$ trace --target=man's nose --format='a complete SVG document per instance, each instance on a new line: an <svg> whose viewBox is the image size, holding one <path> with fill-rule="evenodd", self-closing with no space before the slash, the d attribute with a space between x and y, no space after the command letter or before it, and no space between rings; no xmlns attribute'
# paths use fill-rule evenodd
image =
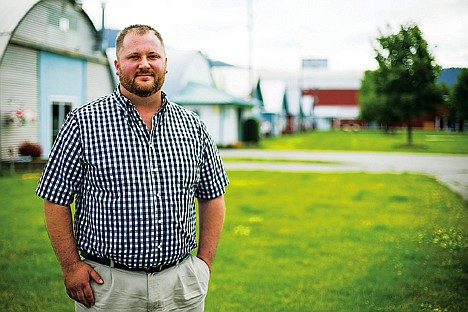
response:
<svg viewBox="0 0 468 312"><path fill-rule="evenodd" d="M142 68L150 68L150 66L148 61L146 57L143 57L141 60L139 67Z"/></svg>

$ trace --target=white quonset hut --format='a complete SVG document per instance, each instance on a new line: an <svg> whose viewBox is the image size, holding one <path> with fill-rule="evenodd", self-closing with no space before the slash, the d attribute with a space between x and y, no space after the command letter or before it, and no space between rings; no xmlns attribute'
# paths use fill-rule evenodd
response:
<svg viewBox="0 0 468 312"><path fill-rule="evenodd" d="M17 148L23 142L39 143L43 150L43 157L47 157L59 128L68 112L73 108L81 105L99 96L112 92L114 86L111 71L106 56L102 51L98 33L87 14L82 10L81 5L72 0L19 0L15 1L2 1L0 13L0 113L1 117L0 132L1 136L0 147L2 161L17 157Z"/></svg>

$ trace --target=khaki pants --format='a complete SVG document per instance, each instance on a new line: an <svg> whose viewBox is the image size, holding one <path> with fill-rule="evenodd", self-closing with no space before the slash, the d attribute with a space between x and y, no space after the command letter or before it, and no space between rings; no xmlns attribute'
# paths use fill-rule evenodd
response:
<svg viewBox="0 0 468 312"><path fill-rule="evenodd" d="M95 298L95 305L89 309L79 303L75 302L75 311L130 311L134 312L145 311L203 311L205 298L207 293L210 274L209 269L204 261L190 254L182 263L158 273L148 274L141 272L136 272L117 269L86 260L103 278L104 284L100 285L92 282L92 286Z"/></svg>

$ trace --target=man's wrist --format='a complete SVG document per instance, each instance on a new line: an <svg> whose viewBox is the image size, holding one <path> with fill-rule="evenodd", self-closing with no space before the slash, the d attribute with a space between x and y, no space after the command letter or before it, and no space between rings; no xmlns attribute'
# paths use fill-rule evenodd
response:
<svg viewBox="0 0 468 312"><path fill-rule="evenodd" d="M210 260L205 257L199 253L197 255L198 258L204 262L205 262L208 267L210 272L211 272L212 268L212 264L213 260Z"/></svg>
<svg viewBox="0 0 468 312"><path fill-rule="evenodd" d="M76 254L72 256L65 260L59 261L62 269L62 271L66 272L73 271L76 266L80 263L82 262L82 261L78 253L76 253Z"/></svg>

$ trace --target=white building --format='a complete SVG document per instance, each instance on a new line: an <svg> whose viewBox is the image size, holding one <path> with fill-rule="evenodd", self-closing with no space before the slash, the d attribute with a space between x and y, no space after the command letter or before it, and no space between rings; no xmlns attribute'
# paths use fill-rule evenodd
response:
<svg viewBox="0 0 468 312"><path fill-rule="evenodd" d="M17 155L18 146L25 141L39 144L43 150L43 158L48 156L54 139L67 113L72 109L102 95L112 92L113 86L112 74L105 54L101 51L98 33L87 15L74 0L20 0L16 1L2 1L0 13L0 113L1 117L0 138L1 160L15 159Z"/></svg>
<svg viewBox="0 0 468 312"><path fill-rule="evenodd" d="M163 89L168 95L170 100L185 107L190 110L196 112L204 122L216 143L221 146L225 146L234 145L243 140L243 122L254 104L248 101L244 100L218 88L215 84L212 74L212 69L207 58L200 51L183 51L172 49L167 49L168 65L168 72Z"/></svg>

